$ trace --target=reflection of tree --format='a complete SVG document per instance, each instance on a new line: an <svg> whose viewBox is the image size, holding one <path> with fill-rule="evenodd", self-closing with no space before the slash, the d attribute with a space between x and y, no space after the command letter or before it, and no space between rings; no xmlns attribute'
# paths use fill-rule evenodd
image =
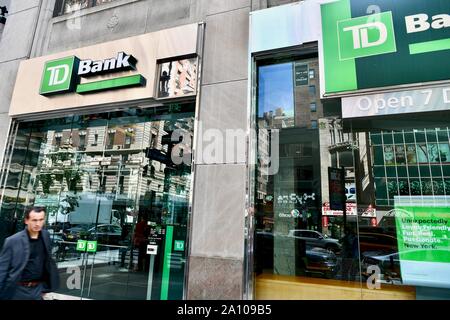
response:
<svg viewBox="0 0 450 320"><path fill-rule="evenodd" d="M39 177L39 181L41 182L43 190L44 193L46 194L50 193L50 188L53 183L53 178L52 180L51 174L47 173L49 174L40 174Z"/></svg>
<svg viewBox="0 0 450 320"><path fill-rule="evenodd" d="M78 183L81 182L81 178L79 172L79 171L68 170L64 170L64 177L65 177L69 192L70 191L77 192L77 188L76 188Z"/></svg>
<svg viewBox="0 0 450 320"><path fill-rule="evenodd" d="M81 181L81 177L78 171L76 171L69 169L65 169L62 171L55 171L51 173L41 173L38 178L42 185L43 193L48 194L50 193L50 189L55 181L59 182L62 186L64 179L67 185L68 191L72 191L77 192L77 184Z"/></svg>
<svg viewBox="0 0 450 320"><path fill-rule="evenodd" d="M76 209L74 208L79 206L78 198L79 200L81 198L79 196L71 195L66 195L65 198L60 201L60 213L66 215L75 210Z"/></svg>
<svg viewBox="0 0 450 320"><path fill-rule="evenodd" d="M421 195L421 186L419 181L412 181L410 185L411 187L411 195Z"/></svg>

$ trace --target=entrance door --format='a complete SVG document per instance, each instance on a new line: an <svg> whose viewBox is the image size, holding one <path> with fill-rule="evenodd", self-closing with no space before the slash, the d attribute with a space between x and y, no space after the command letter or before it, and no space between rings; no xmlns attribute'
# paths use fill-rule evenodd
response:
<svg viewBox="0 0 450 320"><path fill-rule="evenodd" d="M190 143L193 135L193 105L188 104L174 109L169 106L156 109L127 111L57 119L49 121L20 123L14 136L15 142L7 156L9 168L6 175L2 205L0 214L1 240L23 228L22 217L27 206L45 206L47 213L47 226L53 241L53 254L60 272L61 286L57 293L64 298L113 300L118 299L148 300L183 299L189 201L191 189Z"/></svg>

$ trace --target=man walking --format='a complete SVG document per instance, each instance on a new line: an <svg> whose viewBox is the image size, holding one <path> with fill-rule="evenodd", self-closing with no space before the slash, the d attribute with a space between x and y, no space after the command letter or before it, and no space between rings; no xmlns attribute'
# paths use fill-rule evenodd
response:
<svg viewBox="0 0 450 320"><path fill-rule="evenodd" d="M59 277L57 267L51 256L51 246L49 232L43 229L45 221L45 209L41 207L34 207L25 211L25 220L26 228L22 231L6 239L0 257L0 299L9 300L42 300L45 292L55 291L59 284Z"/></svg>

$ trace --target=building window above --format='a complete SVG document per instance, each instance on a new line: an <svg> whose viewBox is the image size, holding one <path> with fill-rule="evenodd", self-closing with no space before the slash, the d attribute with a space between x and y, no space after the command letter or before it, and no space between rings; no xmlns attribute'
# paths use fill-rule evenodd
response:
<svg viewBox="0 0 450 320"><path fill-rule="evenodd" d="M8 12L7 7L5 6L0 6L0 40L2 35L2 34L4 27L4 26L6 23L6 15Z"/></svg>
<svg viewBox="0 0 450 320"><path fill-rule="evenodd" d="M112 2L117 0L56 0L55 5L53 17L54 15L54 17L75 12L83 9L92 7L106 3Z"/></svg>

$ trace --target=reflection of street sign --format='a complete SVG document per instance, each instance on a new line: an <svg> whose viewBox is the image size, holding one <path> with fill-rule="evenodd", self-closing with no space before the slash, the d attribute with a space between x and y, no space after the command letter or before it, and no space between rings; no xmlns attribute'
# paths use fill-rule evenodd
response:
<svg viewBox="0 0 450 320"><path fill-rule="evenodd" d="M150 255L157 255L158 247L157 245L148 245L147 248L147 254Z"/></svg>
<svg viewBox="0 0 450 320"><path fill-rule="evenodd" d="M175 240L174 245L174 251L184 251L184 241L179 240Z"/></svg>
<svg viewBox="0 0 450 320"><path fill-rule="evenodd" d="M339 168L335 168L329 167L328 172L329 186L330 210L344 210L346 200L345 187L345 173L344 169Z"/></svg>
<svg viewBox="0 0 450 320"><path fill-rule="evenodd" d="M308 74L308 65L306 64L296 64L295 67L295 85L298 86L304 85L308 85L309 81Z"/></svg>
<svg viewBox="0 0 450 320"><path fill-rule="evenodd" d="M80 251L85 252L87 247L87 241L85 240L78 240L77 245L77 251Z"/></svg>
<svg viewBox="0 0 450 320"><path fill-rule="evenodd" d="M97 241L88 241L87 244L87 252L93 252L91 253L97 252Z"/></svg>

